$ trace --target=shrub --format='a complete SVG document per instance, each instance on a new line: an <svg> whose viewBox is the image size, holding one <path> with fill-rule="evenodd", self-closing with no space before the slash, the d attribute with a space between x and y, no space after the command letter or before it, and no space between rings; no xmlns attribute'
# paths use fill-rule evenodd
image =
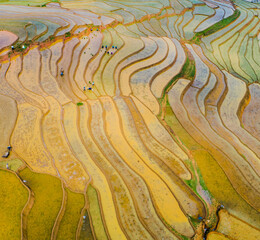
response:
<svg viewBox="0 0 260 240"><path fill-rule="evenodd" d="M70 32L66 32L65 35L65 37L70 37L71 35L71 33Z"/></svg>

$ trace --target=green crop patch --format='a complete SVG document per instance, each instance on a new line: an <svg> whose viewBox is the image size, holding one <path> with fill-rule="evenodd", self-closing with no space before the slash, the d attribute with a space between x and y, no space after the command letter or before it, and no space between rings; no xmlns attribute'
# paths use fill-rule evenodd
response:
<svg viewBox="0 0 260 240"><path fill-rule="evenodd" d="M232 15L220 21L206 29L200 32L196 33L196 37L206 36L212 34L225 27L237 19L240 15L240 12L237 8Z"/></svg>
<svg viewBox="0 0 260 240"><path fill-rule="evenodd" d="M89 186L87 192L87 197L89 204L90 207L89 208L90 216L92 221L95 234L96 238L102 240L100 239L104 240L107 239L106 231L105 230L102 219L101 212L99 204L97 192L96 192L95 188L90 185Z"/></svg>
<svg viewBox="0 0 260 240"><path fill-rule="evenodd" d="M165 88L163 93L161 99L158 100L161 102L163 98L164 100L165 95L172 86L178 79L183 78L190 80L193 80L196 73L195 63L196 62L188 57L187 57L182 69L180 73L173 78L167 85Z"/></svg>
<svg viewBox="0 0 260 240"><path fill-rule="evenodd" d="M8 160L0 161L0 168L3 168L4 169L8 167L8 169L13 170L11 171L16 171L24 165L24 163L19 159L11 159L13 160Z"/></svg>
<svg viewBox="0 0 260 240"><path fill-rule="evenodd" d="M195 64L194 60L192 60L188 57L187 56L186 61L181 72L180 71L181 78L185 78L191 80L193 80L195 75Z"/></svg>
<svg viewBox="0 0 260 240"><path fill-rule="evenodd" d="M166 106L165 122L166 120L167 125L169 125L174 131L177 136L179 136L183 144L191 150L198 149L202 148L201 147L189 134L182 126L176 117L171 108L169 104L168 104ZM167 102L168 103L168 100Z"/></svg>
<svg viewBox="0 0 260 240"><path fill-rule="evenodd" d="M68 189L66 189L67 197L66 209L63 217L60 224L58 233L57 238L59 240L71 239L75 239L76 237L76 233L78 226L81 214L81 212L83 208L85 203L84 196L83 194L75 193L71 191Z"/></svg>
<svg viewBox="0 0 260 240"><path fill-rule="evenodd" d="M34 239L41 240L50 239L53 226L58 214L61 207L63 195L61 182L58 178L45 174L41 174L30 171L29 168L26 168L19 173L19 174L22 179L26 181L25 184L29 186L33 193L35 198L34 204L32 208L29 213L28 218L27 229L28 239Z"/></svg>
<svg viewBox="0 0 260 240"><path fill-rule="evenodd" d="M28 200L29 194L28 190L25 188L17 176L13 173L9 172L5 170L0 170L0 210L0 239L4 239L8 240L15 239L21 239L21 213Z"/></svg>

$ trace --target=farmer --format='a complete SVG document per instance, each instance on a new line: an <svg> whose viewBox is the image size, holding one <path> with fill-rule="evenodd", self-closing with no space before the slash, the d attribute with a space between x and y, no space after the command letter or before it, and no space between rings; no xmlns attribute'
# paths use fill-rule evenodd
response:
<svg viewBox="0 0 260 240"><path fill-rule="evenodd" d="M86 91L86 87L84 85L83 90Z"/></svg>
<svg viewBox="0 0 260 240"><path fill-rule="evenodd" d="M7 153L6 151L2 157L4 158L8 158L10 154L10 152L8 150Z"/></svg>
<svg viewBox="0 0 260 240"><path fill-rule="evenodd" d="M60 73L61 78L63 75L64 77L64 72L63 68L61 68Z"/></svg>

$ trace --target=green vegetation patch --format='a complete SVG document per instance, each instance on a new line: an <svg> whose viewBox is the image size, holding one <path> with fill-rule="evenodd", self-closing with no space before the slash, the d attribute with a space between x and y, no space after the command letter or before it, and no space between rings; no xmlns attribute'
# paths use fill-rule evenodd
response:
<svg viewBox="0 0 260 240"><path fill-rule="evenodd" d="M240 12L237 8L232 15L224 19L223 19L215 24L204 30L200 32L196 33L197 38L198 37L205 36L212 34L225 27L231 23L235 20L240 16Z"/></svg>
<svg viewBox="0 0 260 240"><path fill-rule="evenodd" d="M28 216L27 231L28 235L28 239L46 240L51 238L51 234L54 223L61 207L63 195L62 189L62 185L60 179L46 174L35 173L29 170L29 168L26 168L19 173L21 178L26 181L26 185L28 185L34 194L35 199L34 204Z"/></svg>
<svg viewBox="0 0 260 240"><path fill-rule="evenodd" d="M85 204L84 196L83 194L75 193L71 191L68 189L66 189L67 197L66 209L63 217L60 224L58 233L57 238L58 240L75 239L76 237L76 233L81 214L81 212Z"/></svg>
<svg viewBox="0 0 260 240"><path fill-rule="evenodd" d="M82 102L78 102L77 105L78 106L82 106L84 104Z"/></svg>
<svg viewBox="0 0 260 240"><path fill-rule="evenodd" d="M181 78L184 78L189 80L193 80L195 76L196 70L195 66L195 62L194 60L187 57L182 69L179 74L174 77L167 85L165 88L163 93L161 99L159 99L160 104L165 97L165 95L174 83L176 81Z"/></svg>
<svg viewBox="0 0 260 240"><path fill-rule="evenodd" d="M19 159L11 159L13 160L8 160L0 161L0 168L4 168L5 169L8 162L8 166L10 170L15 171L16 171L24 165L24 163Z"/></svg>
<svg viewBox="0 0 260 240"><path fill-rule="evenodd" d="M195 34L191 40L188 42L192 44L193 43L197 44L198 45L202 44L201 43L201 37Z"/></svg>
<svg viewBox="0 0 260 240"><path fill-rule="evenodd" d="M65 37L70 37L71 35L71 33L70 32L66 32L65 35Z"/></svg>
<svg viewBox="0 0 260 240"><path fill-rule="evenodd" d="M49 40L51 41L55 40L55 36L51 35L50 37L49 35Z"/></svg>
<svg viewBox="0 0 260 240"><path fill-rule="evenodd" d="M180 78L184 78L189 80L193 80L195 76L196 71L195 70L195 61L191 59L188 57L187 57L184 65L180 73L176 77Z"/></svg>
<svg viewBox="0 0 260 240"><path fill-rule="evenodd" d="M15 239L21 239L21 213L28 200L29 194L28 190L23 186L21 182L15 174L5 170L0 170L0 211L0 239L4 239L8 240Z"/></svg>
<svg viewBox="0 0 260 240"><path fill-rule="evenodd" d="M89 203L89 209L90 215L92 222L96 238L97 239L99 240L103 240L108 239L106 233L105 228L103 224L100 207L99 204L98 196L96 191L95 188L90 185L89 186L87 190L87 199Z"/></svg>
<svg viewBox="0 0 260 240"><path fill-rule="evenodd" d="M180 139L185 146L189 149L192 150L201 149L201 147L187 132L180 123L173 112L170 105L168 101L167 100L166 109L165 120L168 125L173 129L176 135L180 137Z"/></svg>

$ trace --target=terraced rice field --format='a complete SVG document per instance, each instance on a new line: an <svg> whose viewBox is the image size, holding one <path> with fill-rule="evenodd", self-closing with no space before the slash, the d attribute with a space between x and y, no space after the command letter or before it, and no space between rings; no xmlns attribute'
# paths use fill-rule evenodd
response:
<svg viewBox="0 0 260 240"><path fill-rule="evenodd" d="M0 1L0 153L4 156L0 161L0 239L9 240L23 239L28 240L45 239L76 240L125 240L161 239L168 240L258 240L260 236L260 37L260 5L243 0L181 0L128 1L100 0L20 1Z"/></svg>

